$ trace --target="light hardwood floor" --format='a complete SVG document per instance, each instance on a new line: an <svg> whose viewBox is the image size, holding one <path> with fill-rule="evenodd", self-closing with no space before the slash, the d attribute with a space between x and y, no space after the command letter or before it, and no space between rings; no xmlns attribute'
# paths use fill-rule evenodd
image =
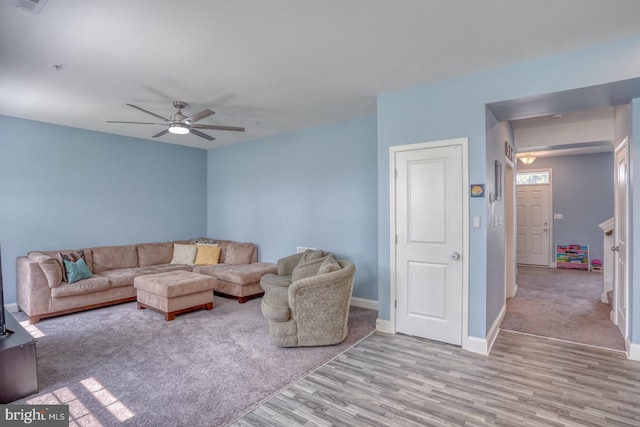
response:
<svg viewBox="0 0 640 427"><path fill-rule="evenodd" d="M640 426L640 362L627 360L621 353L587 346L509 332L501 331L489 357L463 351L458 347L407 336L376 333L235 421L234 426L498 426Z"/></svg>

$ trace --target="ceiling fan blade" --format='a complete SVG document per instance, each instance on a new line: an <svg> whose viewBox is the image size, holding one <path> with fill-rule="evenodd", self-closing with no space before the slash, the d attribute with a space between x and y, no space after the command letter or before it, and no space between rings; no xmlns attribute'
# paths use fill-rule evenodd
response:
<svg viewBox="0 0 640 427"><path fill-rule="evenodd" d="M105 121L108 123L117 123L132 124L136 124L155 125L159 125L166 126L166 123L159 123L143 122L139 122L121 121Z"/></svg>
<svg viewBox="0 0 640 427"><path fill-rule="evenodd" d="M126 104L126 105L141 111L151 115L160 119L166 122L170 122L170 120L161 116L144 109L135 105L131 104Z"/></svg>
<svg viewBox="0 0 640 427"><path fill-rule="evenodd" d="M214 114L216 113L208 109L206 109L202 111L193 115L182 120L182 123L194 123L205 118Z"/></svg>
<svg viewBox="0 0 640 427"><path fill-rule="evenodd" d="M155 135L151 136L154 138L156 138L164 135L168 133L169 132L168 129L166 129L160 132Z"/></svg>
<svg viewBox="0 0 640 427"><path fill-rule="evenodd" d="M211 141L215 140L216 138L213 137L197 130L192 128L190 131L193 134L208 140Z"/></svg>
<svg viewBox="0 0 640 427"><path fill-rule="evenodd" d="M194 128L199 129L219 130L230 131L235 131L244 132L246 128L242 127L223 126L213 125L201 125L195 124L190 126L193 130Z"/></svg>

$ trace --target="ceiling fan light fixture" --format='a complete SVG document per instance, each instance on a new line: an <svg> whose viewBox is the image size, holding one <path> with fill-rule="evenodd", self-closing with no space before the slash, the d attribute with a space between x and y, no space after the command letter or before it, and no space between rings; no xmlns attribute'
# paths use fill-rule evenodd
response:
<svg viewBox="0 0 640 427"><path fill-rule="evenodd" d="M532 164L536 159L537 158L529 153L527 153L522 156L519 159L523 164L528 165Z"/></svg>
<svg viewBox="0 0 640 427"><path fill-rule="evenodd" d="M190 132L189 127L183 124L179 123L172 123L168 129L169 132L173 134L177 134L182 135L191 133Z"/></svg>

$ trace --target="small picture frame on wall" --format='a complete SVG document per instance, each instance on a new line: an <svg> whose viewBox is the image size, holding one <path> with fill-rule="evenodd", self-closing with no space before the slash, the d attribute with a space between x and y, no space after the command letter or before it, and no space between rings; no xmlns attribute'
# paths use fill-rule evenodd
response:
<svg viewBox="0 0 640 427"><path fill-rule="evenodd" d="M494 166L495 177L494 178L494 188L495 200L498 201L502 200L502 164L496 159Z"/></svg>
<svg viewBox="0 0 640 427"><path fill-rule="evenodd" d="M505 155L510 161L514 161L514 154L513 149L509 141L505 141Z"/></svg>
<svg viewBox="0 0 640 427"><path fill-rule="evenodd" d="M473 198L480 197L485 197L485 188L484 184L471 184L470 192L470 196Z"/></svg>

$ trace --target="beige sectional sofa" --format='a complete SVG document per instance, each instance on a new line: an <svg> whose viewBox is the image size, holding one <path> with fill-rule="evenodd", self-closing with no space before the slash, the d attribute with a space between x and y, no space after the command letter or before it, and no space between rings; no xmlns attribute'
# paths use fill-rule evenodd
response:
<svg viewBox="0 0 640 427"><path fill-rule="evenodd" d="M219 245L221 249L218 265L200 265L172 263L174 244L188 244L196 241L167 242L85 248L77 250L43 251L34 251L16 259L18 307L29 316L31 323L37 323L40 319L124 302L136 300L136 290L133 285L134 278L138 276L178 270L184 270L209 275L217 279L216 292L236 297L241 304L251 297L261 296L263 292L259 281L263 275L277 272L277 264L258 262L257 249L253 243L240 243L226 240L196 239ZM92 276L69 284L65 279L63 256L73 260L79 258L80 252Z"/></svg>

